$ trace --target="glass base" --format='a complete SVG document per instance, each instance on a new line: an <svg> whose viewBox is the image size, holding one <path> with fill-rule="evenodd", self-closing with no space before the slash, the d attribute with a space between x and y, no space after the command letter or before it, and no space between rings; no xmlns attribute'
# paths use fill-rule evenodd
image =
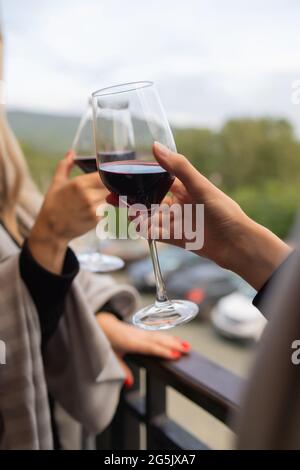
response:
<svg viewBox="0 0 300 470"><path fill-rule="evenodd" d="M118 270L124 267L124 262L121 258L114 256L101 254L96 252L94 253L85 253L77 254L78 261L83 269L92 272L108 272Z"/></svg>
<svg viewBox="0 0 300 470"><path fill-rule="evenodd" d="M199 308L195 303L183 300L172 300L165 302L157 302L138 311L133 317L133 324L140 328L148 330L160 330L169 329L188 322L194 318L198 314Z"/></svg>

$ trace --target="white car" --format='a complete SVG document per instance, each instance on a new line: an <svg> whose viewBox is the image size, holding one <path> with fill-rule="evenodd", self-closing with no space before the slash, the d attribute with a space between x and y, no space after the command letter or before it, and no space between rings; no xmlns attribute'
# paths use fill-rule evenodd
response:
<svg viewBox="0 0 300 470"><path fill-rule="evenodd" d="M220 299L214 307L211 313L212 323L216 330L222 335L228 338L234 339L251 340L258 340L262 333L266 323L266 320L256 307L252 305L252 301L256 292L247 284L244 281L238 280L238 290Z"/></svg>

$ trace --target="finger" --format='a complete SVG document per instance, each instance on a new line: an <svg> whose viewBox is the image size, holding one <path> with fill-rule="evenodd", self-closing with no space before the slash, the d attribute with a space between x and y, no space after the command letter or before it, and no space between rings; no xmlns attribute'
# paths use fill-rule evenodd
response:
<svg viewBox="0 0 300 470"><path fill-rule="evenodd" d="M98 173L94 172L93 173L85 174L77 176L75 179L79 180L83 188L90 188L103 189L105 188L101 179Z"/></svg>
<svg viewBox="0 0 300 470"><path fill-rule="evenodd" d="M107 203L112 205L115 207L128 208L128 204L125 202L124 198L118 196L117 194L113 193L109 193L106 199Z"/></svg>
<svg viewBox="0 0 300 470"><path fill-rule="evenodd" d="M171 206L172 205L174 201L173 202L173 197L168 195L163 199L163 200L161 204L165 204L169 206Z"/></svg>
<svg viewBox="0 0 300 470"><path fill-rule="evenodd" d="M172 151L160 143L156 141L153 146L153 152L156 159L161 166L166 170L177 177L184 185L188 189L189 193L197 197L206 190L214 186L200 173L196 169L184 156Z"/></svg>
<svg viewBox="0 0 300 470"><path fill-rule="evenodd" d="M156 335L156 339L157 343L169 348L171 350L175 350L179 351L184 354L188 353L191 349L191 344L186 341L184 341L178 337L172 335L168 335L163 333L159 333Z"/></svg>
<svg viewBox="0 0 300 470"><path fill-rule="evenodd" d="M75 151L72 149L71 149L65 154L65 158L67 158L74 159L74 158L76 155Z"/></svg>
<svg viewBox="0 0 300 470"><path fill-rule="evenodd" d="M106 189L97 189L91 188L93 189L88 190L88 194L90 199L92 203L96 203L97 201L100 205L100 203L104 203L107 205L106 201L107 193L108 193Z"/></svg>
<svg viewBox="0 0 300 470"><path fill-rule="evenodd" d="M125 374L124 386L126 389L131 388L134 382L134 378L132 373L130 369L122 358L118 355L117 354L117 358L119 362L119 363L123 370Z"/></svg>
<svg viewBox="0 0 300 470"><path fill-rule="evenodd" d="M170 192L176 192L174 193L183 192L181 191L185 190L184 186L181 181L177 178L176 177L170 189Z"/></svg>
<svg viewBox="0 0 300 470"><path fill-rule="evenodd" d="M107 197L106 198L107 203L108 203L116 207L120 206L119 205L119 199L118 195L117 195L114 193L109 193Z"/></svg>
<svg viewBox="0 0 300 470"><path fill-rule="evenodd" d="M71 151L66 154L66 155L64 159L59 162L56 168L54 176L54 180L57 181L65 181L67 180L69 176L74 163L73 160L73 152Z"/></svg>
<svg viewBox="0 0 300 470"><path fill-rule="evenodd" d="M175 360L180 358L182 354L181 353L178 349L171 349L168 347L152 340L153 341L147 341L144 343L143 350L144 348L143 354L155 356L165 359L171 360Z"/></svg>

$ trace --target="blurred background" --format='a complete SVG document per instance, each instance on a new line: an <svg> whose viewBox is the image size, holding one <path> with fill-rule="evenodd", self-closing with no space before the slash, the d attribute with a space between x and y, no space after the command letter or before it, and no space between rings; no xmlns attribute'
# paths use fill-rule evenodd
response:
<svg viewBox="0 0 300 470"><path fill-rule="evenodd" d="M240 203L248 214L283 238L288 238L299 204L300 160L300 105L292 104L292 82L300 79L299 42L299 25L300 3L296 0L273 0L242 2L235 0L220 1L138 0L53 0L47 3L36 0L3 0L2 5L3 24L5 43L5 89L10 121L21 143L35 180L43 191L47 188L57 161L69 149L89 94L96 89L120 82L143 80L155 81L173 129L178 150L186 155L198 169ZM199 319L177 330L178 334L191 341L195 350L239 374L247 375L257 341L263 329L264 321L251 304L254 292L237 278L210 263L179 251L161 250L162 263L169 291L173 296L184 297L198 302L200 309ZM170 391L170 413L214 448L225 448L231 445L229 432L219 428L222 424L208 422L211 418ZM145 304L153 300L154 282L147 250L135 245L133 249L126 248L127 266L117 277L128 279L140 289ZM124 242L115 242L107 249L124 257Z"/></svg>

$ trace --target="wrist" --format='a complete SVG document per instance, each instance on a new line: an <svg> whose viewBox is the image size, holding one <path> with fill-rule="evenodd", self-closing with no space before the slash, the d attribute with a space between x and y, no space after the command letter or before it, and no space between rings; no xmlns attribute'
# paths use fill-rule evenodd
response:
<svg viewBox="0 0 300 470"><path fill-rule="evenodd" d="M68 241L58 236L45 224L38 220L34 226L28 238L28 246L32 255L39 264L46 269L56 274L61 274L66 252L68 245Z"/></svg>
<svg viewBox="0 0 300 470"><path fill-rule="evenodd" d="M234 246L231 251L232 255L231 259L226 267L242 277L257 290L261 288L287 256L291 253L292 249L272 232L266 228L247 217L240 226L237 236L233 241Z"/></svg>

